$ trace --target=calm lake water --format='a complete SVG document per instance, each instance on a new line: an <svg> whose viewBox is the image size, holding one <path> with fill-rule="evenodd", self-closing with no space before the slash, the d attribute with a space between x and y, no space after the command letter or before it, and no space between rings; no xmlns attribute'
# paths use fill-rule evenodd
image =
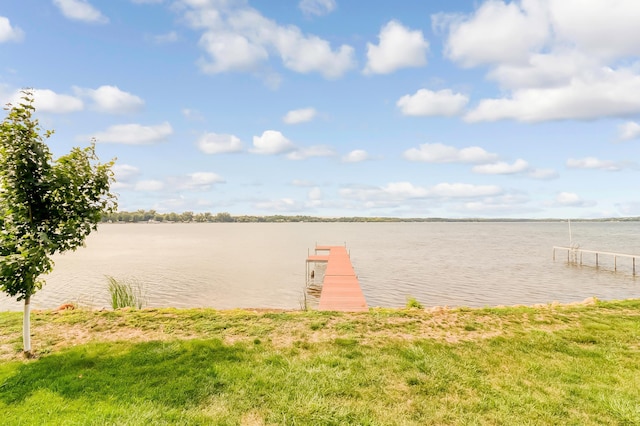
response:
<svg viewBox="0 0 640 426"><path fill-rule="evenodd" d="M109 306L107 276L135 281L144 287L149 307L279 308L298 309L304 299L307 255L315 245L347 245L369 306L401 307L405 305L407 297L414 297L426 306L448 305L473 307L579 301L592 296L604 299L640 298L640 279L631 275L631 259L618 259L618 273L613 273L613 260L601 258L605 265L601 268L567 265L565 251L552 260L552 246L569 244L568 223L323 223L195 224L104 224L87 239L86 247L57 257L54 272L45 277L48 284L31 299L35 309L54 308L69 301L97 308ZM573 241L582 248L640 255L640 222L572 223ZM0 310L21 310L22 304L0 295Z"/></svg>

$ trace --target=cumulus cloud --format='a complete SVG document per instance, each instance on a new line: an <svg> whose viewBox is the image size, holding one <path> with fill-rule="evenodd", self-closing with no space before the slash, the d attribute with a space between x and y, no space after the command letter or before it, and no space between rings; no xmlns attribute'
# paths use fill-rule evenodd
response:
<svg viewBox="0 0 640 426"><path fill-rule="evenodd" d="M195 172L187 175L187 179L184 185L185 189L208 190L214 183L223 183L224 179L216 173L210 172Z"/></svg>
<svg viewBox="0 0 640 426"><path fill-rule="evenodd" d="M281 132L273 130L267 130L260 136L253 136L253 147L250 151L257 154L280 154L293 151L296 147L291 141L284 136Z"/></svg>
<svg viewBox="0 0 640 426"><path fill-rule="evenodd" d="M619 127L619 138L622 140L628 140L635 139L640 137L640 125L636 122L630 121L625 123Z"/></svg>
<svg viewBox="0 0 640 426"><path fill-rule="evenodd" d="M601 160L595 157L584 157L586 158L575 159L571 158L567 160L566 165L568 168L579 169L596 169L610 171L619 171L623 169L626 164L621 162L616 162L608 160Z"/></svg>
<svg viewBox="0 0 640 426"><path fill-rule="evenodd" d="M117 86L103 85L96 89L74 87L75 93L79 96L87 97L93 101L93 109L101 112L113 114L124 114L134 112L140 110L144 105L144 101L139 97L128 92L120 90Z"/></svg>
<svg viewBox="0 0 640 426"><path fill-rule="evenodd" d="M12 26L10 20L6 17L0 15L0 43L9 42L17 42L22 40L24 36L24 32L20 28L16 26Z"/></svg>
<svg viewBox="0 0 640 426"><path fill-rule="evenodd" d="M335 151L330 147L323 145L316 145L297 149L287 154L287 159L292 160L302 160L313 157L330 157L336 155Z"/></svg>
<svg viewBox="0 0 640 426"><path fill-rule="evenodd" d="M587 2L576 0L519 1L485 0L472 14L437 15L432 18L434 27L443 30L446 36L445 53L450 59L465 67L488 66L487 77L497 82L505 95L482 100L464 118L470 122L510 119L527 122L555 120L589 120L605 117L623 117L640 112L640 100L633 96L640 87L640 69L634 65L640 52L640 40L629 36L640 21L640 3L633 0L595 0Z"/></svg>
<svg viewBox="0 0 640 426"><path fill-rule="evenodd" d="M145 145L157 143L165 139L174 132L168 121L158 125L146 126L139 124L126 124L110 126L106 131L98 132L93 136L98 142L107 143L116 143L134 145ZM81 139L88 139L84 135Z"/></svg>
<svg viewBox="0 0 640 426"><path fill-rule="evenodd" d="M199 150L207 154L216 154L238 152L242 150L243 146L241 140L234 135L226 134L207 133L203 135L198 139L197 144Z"/></svg>
<svg viewBox="0 0 640 426"><path fill-rule="evenodd" d="M404 95L395 103L404 115L415 116L453 116L461 113L469 100L468 96L458 93L453 93L450 89L441 90L436 92L425 89L420 89L413 95Z"/></svg>
<svg viewBox="0 0 640 426"><path fill-rule="evenodd" d="M526 172L529 168L528 162L522 159L518 159L512 164L504 162L494 162L496 163L478 165L473 167L472 171L476 173L485 174L501 175L506 174L514 174Z"/></svg>
<svg viewBox="0 0 640 426"><path fill-rule="evenodd" d="M366 74L388 74L402 68L413 67L420 67L427 64L426 53L429 47L429 43L424 38L422 31L418 30L411 30L405 27L401 23L392 20L385 25L381 30L378 37L379 41L378 46L367 42L367 57L368 61L363 72Z"/></svg>
<svg viewBox="0 0 640 426"><path fill-rule="evenodd" d="M83 21L82 22L103 24L109 22L108 18L86 0L53 0L54 3L65 17L72 20Z"/></svg>
<svg viewBox="0 0 640 426"><path fill-rule="evenodd" d="M304 109L291 110L283 117L283 121L287 124L296 124L310 121L314 119L317 115L317 111L313 108L302 108Z"/></svg>
<svg viewBox="0 0 640 426"><path fill-rule="evenodd" d="M488 163L498 160L498 155L490 153L479 147L473 146L460 149L439 143L432 144L422 144L417 148L412 148L404 152L403 157L410 161L416 161L434 163Z"/></svg>
<svg viewBox="0 0 640 426"><path fill-rule="evenodd" d="M335 0L301 0L298 5L298 6L303 13L308 16L314 15L317 16L323 16L328 14L335 10L337 6Z"/></svg>
<svg viewBox="0 0 640 426"><path fill-rule="evenodd" d="M467 122L494 121L504 119L513 119L526 122L536 122L552 120L571 119L585 120L606 117L625 116L633 113L640 112L640 98L634 95L640 88L640 76L630 69L609 70L573 79L570 83L556 87L530 88L515 90L510 97L494 99L485 99L480 102L477 107L465 116Z"/></svg>
<svg viewBox="0 0 640 426"><path fill-rule="evenodd" d="M449 35L445 44L445 54L452 60L466 67L471 67L484 64L501 63L516 63L526 61L530 50L543 47L549 36L549 22L543 7L536 1L515 1L507 4L499 0L487 0L470 16L435 15L433 19L434 26L447 28Z"/></svg>
<svg viewBox="0 0 640 426"><path fill-rule="evenodd" d="M65 114L80 111L84 109L84 104L82 100L74 96L63 94L59 94L49 89L33 89L32 93L34 100L34 106L38 112L42 112L58 114ZM16 91L10 96L9 102L16 105L22 101L23 93Z"/></svg>
<svg viewBox="0 0 640 426"><path fill-rule="evenodd" d="M203 72L212 74L237 71L255 71L273 55L278 56L286 68L299 73L317 72L329 79L338 78L355 66L354 48L345 44L333 49L328 41L314 35L307 35L294 25L283 26L263 16L256 10L241 2L235 3L182 0L181 4L185 7L185 19L192 28L203 31L198 44L207 54L198 62Z"/></svg>
<svg viewBox="0 0 640 426"><path fill-rule="evenodd" d="M568 192L560 192L556 197L552 205L559 207L571 206L572 207L590 207L598 204L594 201L584 200L578 195L574 193Z"/></svg>
<svg viewBox="0 0 640 426"><path fill-rule="evenodd" d="M342 161L348 163L355 163L365 161L370 159L370 158L369 154L364 150L358 149L350 152L344 156L342 157Z"/></svg>

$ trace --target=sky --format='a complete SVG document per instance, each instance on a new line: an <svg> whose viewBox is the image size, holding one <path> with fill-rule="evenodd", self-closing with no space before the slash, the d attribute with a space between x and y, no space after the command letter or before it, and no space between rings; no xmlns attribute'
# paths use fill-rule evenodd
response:
<svg viewBox="0 0 640 426"><path fill-rule="evenodd" d="M116 158L114 190L121 210L153 209L159 212L228 212L234 215L275 215L479 218L592 218L640 216L640 2L636 0L480 0L476 1L372 0L18 0L0 2L0 102L18 102L21 89L32 88L41 128L56 131L47 142L56 157L76 146L87 146L94 138L101 161Z"/></svg>

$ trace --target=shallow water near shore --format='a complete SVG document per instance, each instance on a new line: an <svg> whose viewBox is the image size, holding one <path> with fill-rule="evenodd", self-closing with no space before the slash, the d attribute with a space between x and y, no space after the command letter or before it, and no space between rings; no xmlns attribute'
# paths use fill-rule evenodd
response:
<svg viewBox="0 0 640 426"><path fill-rule="evenodd" d="M566 264L566 253L558 252L553 260L551 247L569 245L568 223L552 222L463 222L430 223L316 223L104 224L86 240L86 248L55 257L55 270L45 278L48 284L32 298L33 309L50 309L69 302L95 308L110 307L107 276L138 282L144 287L148 307L278 308L298 309L303 305L307 270L305 260L315 245L347 245L353 264L369 306L404 307L408 297L413 297L426 306L486 306L578 301L593 296L606 300L640 298L640 278L631 276L631 259L617 259L618 272L613 272L613 258L601 257L599 268L585 255L583 267ZM573 242L582 248L640 255L640 222L578 222L572 224ZM0 295L0 310L20 310L23 304ZM307 301L313 302L314 295L307 294Z"/></svg>

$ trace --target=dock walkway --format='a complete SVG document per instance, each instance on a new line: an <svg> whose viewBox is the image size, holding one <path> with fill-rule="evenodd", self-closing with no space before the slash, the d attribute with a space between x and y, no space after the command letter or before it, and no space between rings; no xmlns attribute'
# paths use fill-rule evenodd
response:
<svg viewBox="0 0 640 426"><path fill-rule="evenodd" d="M369 310L367 304L349 257L346 247L342 246L316 246L314 255L307 256L307 264L314 262L326 262L327 264L324 276L318 310L326 311L361 312ZM319 254L319 252L328 252L328 254Z"/></svg>

